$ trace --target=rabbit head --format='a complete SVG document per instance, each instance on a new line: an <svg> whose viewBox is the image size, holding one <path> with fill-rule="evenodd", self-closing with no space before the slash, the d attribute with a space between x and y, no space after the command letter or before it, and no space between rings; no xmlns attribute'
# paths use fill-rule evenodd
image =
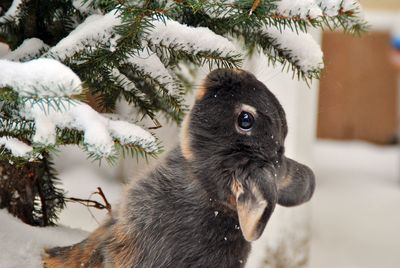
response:
<svg viewBox="0 0 400 268"><path fill-rule="evenodd" d="M219 69L210 73L204 80L198 91L195 104L184 120L181 135L181 148L183 156L188 162L195 177L206 190L210 199L228 208L237 216L244 237L248 242L258 239L262 233L277 203L284 206L291 206L300 204L309 200L313 194L315 183L313 172L308 167L284 156L284 141L288 130L284 110L275 96L253 75L245 71L237 69Z"/></svg>

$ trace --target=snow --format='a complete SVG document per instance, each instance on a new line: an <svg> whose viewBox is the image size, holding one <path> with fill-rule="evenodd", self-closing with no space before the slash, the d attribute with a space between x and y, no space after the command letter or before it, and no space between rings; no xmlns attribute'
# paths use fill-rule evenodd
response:
<svg viewBox="0 0 400 268"><path fill-rule="evenodd" d="M276 267L301 268L305 266L300 265L305 262L308 257L309 239L311 230L309 224L310 204L304 204L300 206L287 208L277 205L272 216L269 221L262 235L259 239L252 243L252 248L246 264L246 268L278 268Z"/></svg>
<svg viewBox="0 0 400 268"><path fill-rule="evenodd" d="M32 141L44 145L56 144L56 127L80 130L84 132L84 144L87 150L97 155L108 156L115 154L114 139L118 139L121 144L132 143L142 147L146 152L153 152L157 150L156 139L149 133L136 125L121 121L114 121L107 118L98 113L85 103L77 101L72 102L69 100L59 100L60 109L52 107L44 109L40 103L27 101L20 114L25 118L35 121L36 131Z"/></svg>
<svg viewBox="0 0 400 268"><path fill-rule="evenodd" d="M25 157L25 158L29 157L33 149L32 147L21 141L15 138L11 137L0 137L0 144L10 151L11 151L12 155L13 155L17 157Z"/></svg>
<svg viewBox="0 0 400 268"><path fill-rule="evenodd" d="M157 150L155 143L155 138L151 134L140 127L136 125L129 123L125 121L117 120L109 120L109 130L112 136L120 141L121 144L127 144L134 143L138 144L147 149L151 152Z"/></svg>
<svg viewBox="0 0 400 268"><path fill-rule="evenodd" d="M146 74L152 77L157 79L160 83L165 84L168 89L171 93L179 93L174 91L174 84L175 82L171 75L165 67L157 55L148 50L138 51L138 55L130 56L127 60L128 63L133 64L137 68Z"/></svg>
<svg viewBox="0 0 400 268"><path fill-rule="evenodd" d="M341 0L342 3L341 6L343 12L354 10L358 10L362 7L361 6L359 2L360 1L354 0Z"/></svg>
<svg viewBox="0 0 400 268"><path fill-rule="evenodd" d="M81 81L77 75L68 67L57 61L52 59L37 59L23 63L14 62L7 60L0 60L0 69L2 70L0 73L0 87L10 87L17 91L20 96L32 96L32 95L44 97L45 96L70 96L80 93L82 89L81 85Z"/></svg>
<svg viewBox="0 0 400 268"><path fill-rule="evenodd" d="M280 30L273 26L265 26L264 33L275 40L274 45L286 51L285 55L289 57L291 62L300 67L302 71L306 73L319 70L324 67L323 58L323 53L319 45L313 38L311 35L312 34L300 32L296 33L289 28L284 28Z"/></svg>
<svg viewBox="0 0 400 268"><path fill-rule="evenodd" d="M11 5L10 7L5 14L1 17L0 18L0 23L6 23L7 21L12 19L18 16L19 14L19 5L24 1L22 0L14 0Z"/></svg>
<svg viewBox="0 0 400 268"><path fill-rule="evenodd" d="M117 82L118 82L118 84L122 85L123 89L126 91L137 91L137 89L134 83L127 78L124 74L121 74L119 70L117 68L113 68L112 70L112 74Z"/></svg>
<svg viewBox="0 0 400 268"><path fill-rule="evenodd" d="M93 192L97 191L97 187L101 187L108 201L111 205L113 210L116 210L122 195L123 189L123 184L119 181L115 179L115 172L109 172L116 167L103 167L100 169L98 163L91 166L87 165L86 155L77 158L75 152L71 157L73 156L72 162L66 165L64 156L62 156L55 162L56 166L60 173L58 176L62 182L64 188L67 192L67 196L84 199L90 199L105 204L100 195L93 195ZM71 228L76 228L88 231L93 231L108 217L108 213L106 209L101 210L93 208L88 208L84 205L72 202L66 202L66 208L60 213L60 223Z"/></svg>
<svg viewBox="0 0 400 268"><path fill-rule="evenodd" d="M329 16L336 16L342 5L343 2L343 6L348 6L348 4L345 4L351 1L335 0L325 1L327 0L323 1L320 1L320 5L325 14Z"/></svg>
<svg viewBox="0 0 400 268"><path fill-rule="evenodd" d="M44 248L49 248L57 246L67 246L80 242L88 236L88 232L92 231L97 228L108 215L106 210L89 209L83 205L76 203L67 202L67 208L61 212L60 221L62 225L57 227L33 227L25 224L4 210L0 210L0 267L5 268L18 268L23 267L38 268L42 268L40 255ZM98 169L91 169L81 164L85 161L80 160L80 165L75 163L74 167L58 167L60 172L59 177L63 184L63 188L67 190L67 196L85 199L90 198L99 202L104 202L98 195L91 195L100 186L114 210L121 197L122 189L121 183L108 177L108 173Z"/></svg>
<svg viewBox="0 0 400 268"><path fill-rule="evenodd" d="M70 128L84 131L84 142L87 149L91 152L100 155L108 156L115 153L113 137L117 139L123 144L132 143L142 147L149 152L153 152L157 150L156 140L150 133L135 125L120 121L112 121L99 114L88 105L84 103L67 99L58 98L53 106L43 107L43 104L32 99L26 100L20 113L24 118L34 120L36 129L32 142L47 145L56 143L56 127L63 128ZM82 91L80 79L67 67L55 60L51 59L38 59L23 63L13 62L5 60L0 60L0 69L5 70L0 73L0 86L10 86L22 96L51 96L53 97L78 94Z"/></svg>
<svg viewBox="0 0 400 268"><path fill-rule="evenodd" d="M0 259L1 267L6 268L15 268L26 267L37 268L42 267L40 255L45 247L64 246L79 242L87 236L86 232L76 229L72 229L60 226L58 227L49 227L43 228L30 226L23 223L18 219L14 217L4 210L0 210Z"/></svg>
<svg viewBox="0 0 400 268"><path fill-rule="evenodd" d="M309 16L311 18L316 18L322 16L323 14L321 9L315 0L281 0L276 3L277 7L277 11L279 15L282 15L287 17L298 16L303 19L305 19Z"/></svg>
<svg viewBox="0 0 400 268"><path fill-rule="evenodd" d="M318 18L324 15L331 16L331 17L339 15L339 11L345 12L353 10L354 11L358 11L360 8L358 1L354 0L281 0L276 2L277 8L277 13L286 17L292 17L297 16L303 19L309 18L314 19Z"/></svg>
<svg viewBox="0 0 400 268"><path fill-rule="evenodd" d="M226 38L216 34L206 27L192 27L184 25L170 19L165 18L165 22L161 21L155 19L152 23L154 28L148 33L146 37L150 42L151 45L156 45L166 47L176 47L176 49L184 51L188 53L195 54L205 51L216 50L222 53L223 56L232 56L238 54L238 52L233 43Z"/></svg>
<svg viewBox="0 0 400 268"><path fill-rule="evenodd" d="M46 57L54 57L62 60L72 56L76 53L89 47L95 47L99 42L103 44L107 43L111 37L113 32L113 27L121 24L121 20L117 11L113 10L105 15L100 15L96 14L88 16L85 21L72 31L70 34L60 41L45 54Z"/></svg>
<svg viewBox="0 0 400 268"><path fill-rule="evenodd" d="M135 125L120 121L113 121L104 117L88 105L82 102L61 97L75 95L82 91L81 82L78 76L69 68L56 60L50 59L38 59L23 63L4 60L0 60L0 87L8 86L19 93L19 96L28 97L24 102L20 110L20 115L25 118L30 120L34 120L36 130L32 142L44 145L51 145L56 143L56 128L66 128L84 131L84 144L87 150L97 155L108 156L115 154L115 150L114 139L118 139L121 144L125 144L132 143L143 148L148 152L153 152L157 150L156 140L150 133ZM31 96L38 96L42 97L46 96L55 97L54 99L50 99L48 103L39 102Z"/></svg>
<svg viewBox="0 0 400 268"><path fill-rule="evenodd" d="M13 61L25 61L37 57L43 52L48 50L49 48L50 47L41 40L37 38L28 38L30 39L25 39L23 43L17 48L3 57L3 59L5 59Z"/></svg>
<svg viewBox="0 0 400 268"><path fill-rule="evenodd" d="M335 268L339 267L350 268L373 268L377 267L394 268L400 267L400 256L398 251L400 247L400 215L399 211L400 201L400 146L381 147L361 142L342 142L324 141L319 143L315 150L317 187L312 202L312 226L313 230L310 268Z"/></svg>
<svg viewBox="0 0 400 268"><path fill-rule="evenodd" d="M0 59L4 57L4 56L10 52L10 49L8 45L4 43L0 42Z"/></svg>
<svg viewBox="0 0 400 268"><path fill-rule="evenodd" d="M363 23L364 17L364 13L359 1L355 0L317 0L324 14L328 16L333 17L341 14L342 13L351 11L355 16L351 18L346 22L345 23L346 27L350 27L358 23Z"/></svg>

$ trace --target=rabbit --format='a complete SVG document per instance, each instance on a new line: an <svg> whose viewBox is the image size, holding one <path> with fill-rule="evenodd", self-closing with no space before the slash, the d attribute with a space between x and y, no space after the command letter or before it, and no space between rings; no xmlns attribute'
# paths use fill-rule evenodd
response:
<svg viewBox="0 0 400 268"><path fill-rule="evenodd" d="M82 242L69 247L47 249L43 257L44 267L84 267L195 268L213 267L224 268L244 267L253 241L260 237L277 203L284 206L294 206L308 201L314 192L315 178L310 168L286 157L284 153L284 141L288 131L284 110L275 96L251 73L238 69L218 69L211 72L204 80L198 90L194 105L183 121L180 136L180 142L155 169L129 186L120 205L107 221Z"/></svg>

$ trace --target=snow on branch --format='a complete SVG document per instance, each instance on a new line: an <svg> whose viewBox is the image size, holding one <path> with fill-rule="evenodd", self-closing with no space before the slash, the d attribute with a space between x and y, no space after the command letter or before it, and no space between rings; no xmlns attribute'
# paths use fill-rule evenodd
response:
<svg viewBox="0 0 400 268"><path fill-rule="evenodd" d="M62 111L51 108L45 112L38 103L26 102L21 112L21 116L30 120L34 120L36 130L32 142L44 145L56 145L57 129L73 129L84 132L84 137L83 144L90 153L103 157L113 156L115 152L114 142L117 141L122 145L134 144L142 148L149 153L155 153L158 149L156 140L150 133L135 125L127 122L111 120L98 113L87 104L77 101L73 103L66 100L63 105L64 109Z"/></svg>
<svg viewBox="0 0 400 268"><path fill-rule="evenodd" d="M239 54L233 43L226 38L217 34L205 27L192 27L184 25L170 19L165 18L165 20L161 21L156 19L152 21L153 29L149 31L145 38L153 45L157 45L165 47L172 47L175 49L180 50L192 54L197 54L202 52L217 51L221 52L220 56L225 57L231 57Z"/></svg>
<svg viewBox="0 0 400 268"><path fill-rule="evenodd" d="M6 22L11 20L15 18L19 15L19 9L20 5L25 1L22 0L14 0L11 5L10 7L5 14L1 17L0 18L0 24L2 23L6 23Z"/></svg>
<svg viewBox="0 0 400 268"><path fill-rule="evenodd" d="M325 15L330 16L335 16L341 13L351 12L352 11L361 12L361 7L360 3L356 0L316 0Z"/></svg>
<svg viewBox="0 0 400 268"><path fill-rule="evenodd" d="M234 8L235 4L235 0L220 0L218 1L205 1L204 4L203 11L212 18L217 18L221 19L226 18L240 14L240 10Z"/></svg>
<svg viewBox="0 0 400 268"><path fill-rule="evenodd" d="M99 15L95 14L87 17L85 21L76 28L66 37L49 50L45 55L47 57L55 57L61 60L63 60L68 57L72 57L76 53L89 47L95 47L101 44L105 44L110 41L113 31L113 27L121 24L121 20L116 10L114 10L104 15Z"/></svg>
<svg viewBox="0 0 400 268"><path fill-rule="evenodd" d="M33 150L33 148L25 143L13 137L9 137L7 136L5 137L0 137L0 145L5 147L6 149L10 151L13 156L18 157L28 158L30 157Z"/></svg>
<svg viewBox="0 0 400 268"><path fill-rule="evenodd" d="M161 83L159 84L164 84L171 94L175 94L179 93L175 88L175 82L173 78L159 58L155 53L145 49L146 50L139 51L137 55L131 56L125 61L128 63L134 65L137 69L141 70L144 74L149 75Z"/></svg>
<svg viewBox="0 0 400 268"><path fill-rule="evenodd" d="M108 120L108 129L112 137L116 139L123 145L131 144L135 144L145 149L146 152L153 153L159 149L156 143L156 139L150 133L146 131L142 128L136 125L120 120Z"/></svg>
<svg viewBox="0 0 400 268"><path fill-rule="evenodd" d="M277 8L276 10L279 15L286 17L298 17L302 19L315 19L324 16L336 16L349 11L358 11L360 6L357 0L280 0L276 2Z"/></svg>
<svg viewBox="0 0 400 268"><path fill-rule="evenodd" d="M56 60L50 59L38 59L23 63L0 60L0 87L8 87L17 92L19 108L18 115L25 120L31 120L35 123L32 141L34 146L53 146L59 144L59 132L64 129L83 131L83 146L93 155L100 157L114 156L116 152L115 141L122 145L135 145L149 153L155 153L158 149L156 140L150 133L135 125L126 122L110 120L97 112L88 105L72 98L82 91L81 82L79 78L73 71Z"/></svg>
<svg viewBox="0 0 400 268"><path fill-rule="evenodd" d="M321 9L316 0L281 0L276 3L277 7L277 13L286 17L298 16L303 19L311 18L313 19L319 17L323 15L323 13ZM336 12L338 11L337 9Z"/></svg>
<svg viewBox="0 0 400 268"><path fill-rule="evenodd" d="M165 21L155 20L152 22L153 28L146 37L156 44L163 44L167 46L172 45L180 44L182 50L195 53L202 51L219 50L227 54L237 53L235 46L227 39L221 36L216 34L209 29L204 27L192 27L184 25L170 19L165 19Z"/></svg>
<svg viewBox="0 0 400 268"><path fill-rule="evenodd" d="M265 26L264 33L272 40L272 44L275 48L277 52L283 54L283 56L287 57L291 64L299 68L303 72L307 74L311 73L318 72L322 69L324 65L323 60L323 53L320 47L310 34L301 32L297 33L288 28L285 28L280 30L272 26Z"/></svg>
<svg viewBox="0 0 400 268"><path fill-rule="evenodd" d="M180 95L174 93L179 93L177 88L175 88L175 84L165 84L165 78L158 76L153 77L152 74L146 73L141 69L134 66L126 65L121 68L122 74L119 69L115 68L111 70L110 74L113 80L115 80L118 86L123 89L122 95L131 102L135 104L135 106L141 114L147 115L154 120L155 118L155 112L160 110L165 112L168 117L175 118L181 115L183 109L179 109L179 104L181 101ZM157 90L155 97L146 95L147 89L152 87ZM161 105L154 105L154 100L159 100ZM161 104L162 102L168 103L168 107Z"/></svg>
<svg viewBox="0 0 400 268"><path fill-rule="evenodd" d="M9 87L18 92L19 95L28 97L31 96L43 97L50 96L70 96L78 94L82 91L81 81L77 75L68 67L57 61L52 59L38 59L22 63L5 60L0 60L0 87Z"/></svg>
<svg viewBox="0 0 400 268"><path fill-rule="evenodd" d="M23 43L17 48L4 56L3 59L5 59L13 61L26 61L31 59L36 58L49 49L49 46L46 44L41 40L37 38L28 38L30 39L25 39Z"/></svg>
<svg viewBox="0 0 400 268"><path fill-rule="evenodd" d="M152 119L155 115L153 111L154 108L151 103L146 97L145 93L144 93L136 86L134 82L125 75L120 72L117 68L113 68L110 73L112 79L116 81L116 84L125 92L121 92L122 97L123 96L135 105L142 114L148 114Z"/></svg>
<svg viewBox="0 0 400 268"><path fill-rule="evenodd" d="M133 91L137 91L137 89L134 83L117 69L118 68L113 68L111 72L111 73L116 81L118 81L116 82L124 88L122 89L129 92Z"/></svg>

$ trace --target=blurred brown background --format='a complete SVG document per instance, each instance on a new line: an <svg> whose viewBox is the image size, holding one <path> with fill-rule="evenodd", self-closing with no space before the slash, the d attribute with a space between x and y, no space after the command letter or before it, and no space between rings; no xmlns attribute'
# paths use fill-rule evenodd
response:
<svg viewBox="0 0 400 268"><path fill-rule="evenodd" d="M337 32L324 32L322 38L322 48L324 53L326 68L321 78L320 85L317 134L319 138L324 138L342 140L362 140L380 144L391 144L398 141L397 135L398 123L399 91L398 74L389 57L392 51L390 30L379 31L373 30L359 37ZM385 10L400 10L400 0L361 0L364 9Z"/></svg>
<svg viewBox="0 0 400 268"><path fill-rule="evenodd" d="M318 137L334 139L359 139L381 144L392 143L395 139L397 124L397 73L389 58L391 48L389 32L371 32L362 36L361 38L337 32L324 32L322 42L326 65L326 68L321 78L320 87L318 121Z"/></svg>
<svg viewBox="0 0 400 268"><path fill-rule="evenodd" d="M386 9L390 10L395 9L400 9L400 1L398 0L360 0L360 2L364 8L369 9Z"/></svg>

